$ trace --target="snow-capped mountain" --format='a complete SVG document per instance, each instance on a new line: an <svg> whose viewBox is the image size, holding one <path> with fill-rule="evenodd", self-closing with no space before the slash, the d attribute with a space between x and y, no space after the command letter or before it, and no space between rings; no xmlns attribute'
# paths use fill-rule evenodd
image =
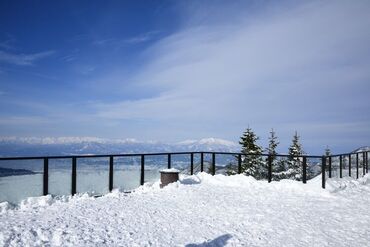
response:
<svg viewBox="0 0 370 247"><path fill-rule="evenodd" d="M174 143L165 143L157 141L139 141L135 139L108 139L93 137L55 137L38 138L34 137L28 138L7 137L3 138L0 138L0 156L23 156L52 155L90 154L102 154L125 153L143 153L166 152L197 151L212 151L235 152L239 151L239 145L233 142L221 139L211 138L207 138L199 140L190 140Z"/></svg>
<svg viewBox="0 0 370 247"><path fill-rule="evenodd" d="M357 149L353 151L353 153L362 152L366 152L370 151L370 146L362 146L364 147L357 148Z"/></svg>

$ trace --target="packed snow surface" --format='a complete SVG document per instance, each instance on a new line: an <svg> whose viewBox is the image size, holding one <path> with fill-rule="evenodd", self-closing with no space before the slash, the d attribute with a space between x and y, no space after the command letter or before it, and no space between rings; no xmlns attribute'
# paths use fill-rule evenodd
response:
<svg viewBox="0 0 370 247"><path fill-rule="evenodd" d="M130 194L115 191L97 199L87 195L81 195L56 199L50 196L29 198L15 208L6 203L0 204L0 246L38 246L42 245L61 246L99 246L103 245L120 246L301 246L369 246L370 240L370 195L370 177L366 176L359 180L344 179L328 181L326 190L320 189L320 178L313 179L305 185L299 182L285 180L268 184L266 181L258 181L242 175L228 176L219 175L213 176L203 173L182 177L180 181L161 189L158 182L152 185L146 184Z"/></svg>

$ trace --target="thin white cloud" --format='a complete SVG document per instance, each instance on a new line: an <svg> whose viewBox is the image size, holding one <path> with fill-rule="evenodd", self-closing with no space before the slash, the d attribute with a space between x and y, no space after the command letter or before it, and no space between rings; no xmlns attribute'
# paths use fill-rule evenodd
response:
<svg viewBox="0 0 370 247"><path fill-rule="evenodd" d="M70 55L72 54L68 55L67 55L60 58L61 60L67 62L71 62L77 59L78 58L74 55Z"/></svg>
<svg viewBox="0 0 370 247"><path fill-rule="evenodd" d="M292 122L297 122L296 129L304 131L304 123L312 119L317 122L328 124L343 120L345 114L352 117L352 121L359 121L358 116L353 110L357 108L364 110L370 102L364 93L368 87L370 56L368 48L370 41L370 20L369 16L370 4L366 2L331 1L327 2L318 1L291 8L283 9L270 15L253 16L253 20L240 18L231 25L224 25L219 21L217 25L188 26L174 34L163 39L146 51L147 65L143 67L132 77L121 81L135 81L144 90L151 87L161 92L158 96L145 99L96 105L97 116L112 119L145 119L158 121L157 131L166 132L166 127L160 127L161 123L168 121L176 123L192 131L194 139L199 137L205 128L216 133L222 132L226 136L237 136L248 123L267 133L271 127L278 128ZM246 11L240 10L237 15L243 15Z"/></svg>
<svg viewBox="0 0 370 247"><path fill-rule="evenodd" d="M138 43L146 42L151 40L157 35L161 32L157 31L149 31L151 32L144 33L134 37L127 39L124 40L125 43L135 44Z"/></svg>
<svg viewBox="0 0 370 247"><path fill-rule="evenodd" d="M14 44L16 41L15 37L14 36L10 34L6 34L7 38L6 40L0 41L0 48L7 50L15 50L15 48Z"/></svg>
<svg viewBox="0 0 370 247"><path fill-rule="evenodd" d="M150 32L143 33L133 37L127 38L114 38L98 39L92 42L93 45L100 46L109 46L120 47L124 45L133 44L135 44L147 42L152 40L161 32L159 31L148 31Z"/></svg>
<svg viewBox="0 0 370 247"><path fill-rule="evenodd" d="M8 50L13 49L13 45L12 47L10 40L8 40L0 42L0 48Z"/></svg>
<svg viewBox="0 0 370 247"><path fill-rule="evenodd" d="M18 54L2 51L0 51L0 62L11 64L24 66L28 65L32 65L39 60L50 56L54 54L56 52L54 51L46 51L37 53L29 54Z"/></svg>
<svg viewBox="0 0 370 247"><path fill-rule="evenodd" d="M116 44L118 41L118 39L108 38L110 39L99 39L92 42L92 44L98 46L102 46Z"/></svg>

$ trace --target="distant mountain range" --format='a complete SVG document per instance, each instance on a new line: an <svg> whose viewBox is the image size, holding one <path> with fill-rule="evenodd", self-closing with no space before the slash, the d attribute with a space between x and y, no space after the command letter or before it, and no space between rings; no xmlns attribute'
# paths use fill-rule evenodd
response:
<svg viewBox="0 0 370 247"><path fill-rule="evenodd" d="M54 155L92 154L113 154L120 153L171 152L194 151L212 151L235 152L240 151L240 146L235 142L214 138L207 138L199 140L188 140L176 143L166 143L155 141L138 141L134 139L107 139L92 137L62 137L54 138L50 137L44 138L27 138L7 137L5 138L0 138L0 156L31 156Z"/></svg>
<svg viewBox="0 0 370 247"><path fill-rule="evenodd" d="M353 151L353 153L361 152L365 152L370 151L370 147L368 146L364 146L362 147L361 147Z"/></svg>

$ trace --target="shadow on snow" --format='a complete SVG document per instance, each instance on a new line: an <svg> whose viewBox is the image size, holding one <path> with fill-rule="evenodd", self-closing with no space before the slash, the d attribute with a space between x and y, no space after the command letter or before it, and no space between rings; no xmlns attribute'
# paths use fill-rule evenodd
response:
<svg viewBox="0 0 370 247"><path fill-rule="evenodd" d="M184 247L221 247L226 246L228 240L232 238L233 237L229 234L224 234L210 241L205 242L200 244L188 244Z"/></svg>

